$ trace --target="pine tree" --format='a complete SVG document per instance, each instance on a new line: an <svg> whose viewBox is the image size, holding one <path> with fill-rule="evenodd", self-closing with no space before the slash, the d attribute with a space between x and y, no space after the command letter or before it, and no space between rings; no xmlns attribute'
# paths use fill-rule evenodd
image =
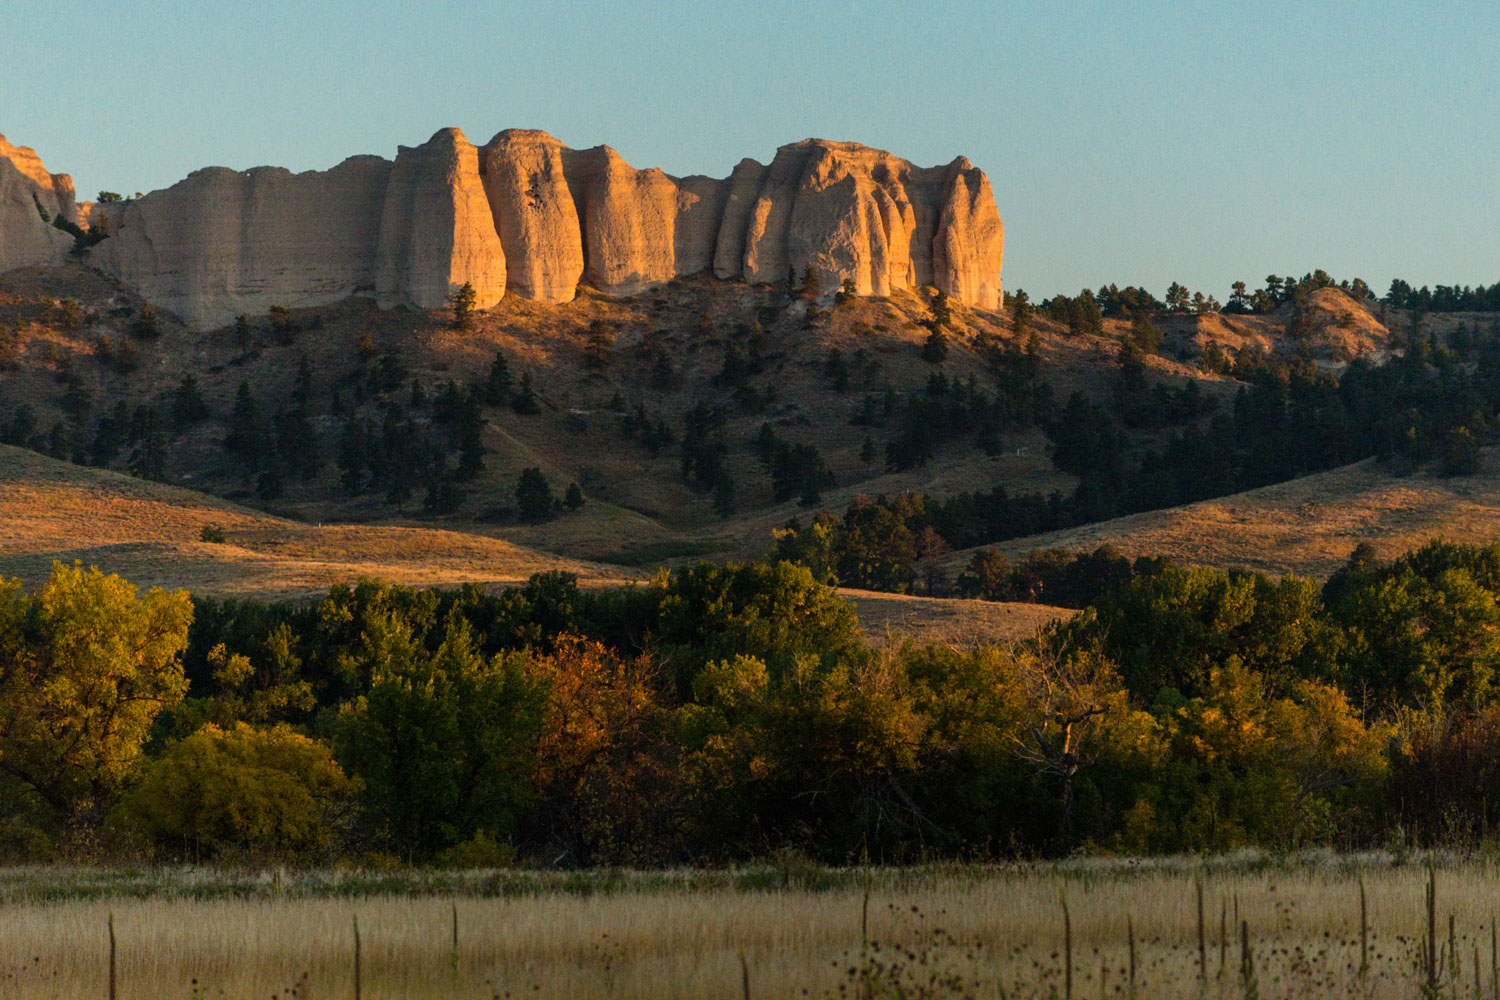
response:
<svg viewBox="0 0 1500 1000"><path fill-rule="evenodd" d="M460 455L457 476L462 481L472 480L484 467L483 457L487 452L482 439L485 422L477 398L471 393L466 393L462 402L457 423L457 435Z"/></svg>
<svg viewBox="0 0 1500 1000"><path fill-rule="evenodd" d="M535 392L531 372L524 372L521 378L518 392L513 400L512 405L514 412L520 415L534 415L540 413L540 404Z"/></svg>
<svg viewBox="0 0 1500 1000"><path fill-rule="evenodd" d="M149 340L158 337L161 332L159 322L153 305L148 301L142 303L139 313L133 327L134 334L141 339Z"/></svg>
<svg viewBox="0 0 1500 1000"><path fill-rule="evenodd" d="M269 318L272 331L277 341L283 345L291 344L300 327L288 307L276 305L272 305L269 310Z"/></svg>
<svg viewBox="0 0 1500 1000"><path fill-rule="evenodd" d="M237 391L235 402L231 414L229 430L224 441L225 448L242 459L251 469L258 467L269 451L266 430L260 418L258 408L247 383L242 381Z"/></svg>
<svg viewBox="0 0 1500 1000"><path fill-rule="evenodd" d="M583 358L585 366L592 369L606 368L610 363L615 337L613 329L603 319L594 319L589 326L586 339Z"/></svg>
<svg viewBox="0 0 1500 1000"><path fill-rule="evenodd" d="M522 471L515 490L518 509L523 520L534 523L549 519L554 513L554 499L546 479L539 467L530 467Z"/></svg>
<svg viewBox="0 0 1500 1000"><path fill-rule="evenodd" d="M235 344L242 351L249 347L250 328L247 315L241 314L235 318L234 325Z"/></svg>
<svg viewBox="0 0 1500 1000"><path fill-rule="evenodd" d="M467 282L454 292L451 298L453 314L451 326L454 330L471 330L474 324L473 312L477 302L477 294L472 284Z"/></svg>
<svg viewBox="0 0 1500 1000"><path fill-rule="evenodd" d="M668 352L663 348L656 352L650 377L651 385L658 390L670 389L675 380L675 372Z"/></svg>
<svg viewBox="0 0 1500 1000"><path fill-rule="evenodd" d="M922 358L930 364L937 365L942 364L946 359L948 352L947 338L940 325L934 324L922 347Z"/></svg>
<svg viewBox="0 0 1500 1000"><path fill-rule="evenodd" d="M512 377L507 360L502 353L497 351L491 364L487 379L484 385L483 398L485 403L492 406L498 406L506 402L509 397L512 383Z"/></svg>
<svg viewBox="0 0 1500 1000"><path fill-rule="evenodd" d="M822 289L820 272L810 262L804 269L802 281L802 297L809 300L816 300L821 294Z"/></svg>
<svg viewBox="0 0 1500 1000"><path fill-rule="evenodd" d="M946 327L951 325L951 309L948 296L945 292L939 290L934 292L930 304L930 313L933 324L938 328ZM1024 298L1025 292L1019 293Z"/></svg>
<svg viewBox="0 0 1500 1000"><path fill-rule="evenodd" d="M584 505L585 501L581 488L577 482L572 482L567 488L563 502L566 509L570 511L576 511Z"/></svg>
<svg viewBox="0 0 1500 1000"><path fill-rule="evenodd" d="M132 452L127 462L127 470L136 477L154 481L164 481L166 477L167 446L157 409L149 406L138 406L132 417L129 436Z"/></svg>
<svg viewBox="0 0 1500 1000"><path fill-rule="evenodd" d="M205 419L209 414L208 407L199 390L196 377L190 374L185 376L173 392L171 399L170 418L173 429L180 432L188 427Z"/></svg>
<svg viewBox="0 0 1500 1000"><path fill-rule="evenodd" d="M125 401L118 401L112 411L101 416L96 423L95 434L89 450L89 463L95 466L104 467L116 458L125 445L130 424L129 415Z"/></svg>
<svg viewBox="0 0 1500 1000"><path fill-rule="evenodd" d="M842 352L836 348L829 351L824 367L824 374L830 381L835 392L842 394L848 391L850 387L850 374L848 365Z"/></svg>

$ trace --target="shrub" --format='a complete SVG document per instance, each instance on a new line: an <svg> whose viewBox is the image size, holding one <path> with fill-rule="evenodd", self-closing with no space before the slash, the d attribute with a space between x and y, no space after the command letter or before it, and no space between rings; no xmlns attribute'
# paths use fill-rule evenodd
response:
<svg viewBox="0 0 1500 1000"><path fill-rule="evenodd" d="M342 810L359 786L341 770L326 745L299 734L284 724L263 730L240 722L228 730L209 723L175 745L146 769L142 782L122 800L117 816L162 845L192 845L194 853L215 854L229 847L263 850L305 850L325 847L333 840Z"/></svg>

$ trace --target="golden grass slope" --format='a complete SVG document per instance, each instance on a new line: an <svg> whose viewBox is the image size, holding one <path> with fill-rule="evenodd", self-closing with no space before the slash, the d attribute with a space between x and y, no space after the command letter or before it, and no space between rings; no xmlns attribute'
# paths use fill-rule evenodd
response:
<svg viewBox="0 0 1500 1000"><path fill-rule="evenodd" d="M1032 638L1049 623L1076 615L1074 610L1044 605L901 595L842 588L841 595L854 603L868 643L875 645L908 637L921 644L936 644L962 648L985 644L1010 642Z"/></svg>
<svg viewBox="0 0 1500 1000"><path fill-rule="evenodd" d="M1013 540L996 546L1013 562L1038 548L1090 549L1109 542L1127 556L1166 555L1183 564L1247 568L1274 574L1292 573L1321 579L1340 567L1360 541L1370 541L1381 558L1393 558L1436 537L1463 543L1485 543L1500 539L1500 457L1494 449L1485 451L1481 470L1473 476L1446 478L1423 473L1400 477L1387 471L1374 459L1219 499ZM954 567L967 564L970 551L953 556Z"/></svg>
<svg viewBox="0 0 1500 1000"><path fill-rule="evenodd" d="M494 586L519 584L535 573L555 569L576 573L584 585L618 584L641 575L642 570L564 558L481 534L403 525L311 525L271 516L205 494L60 462L23 449L0 445L0 576L18 577L33 584L46 577L53 560L77 561L120 575L142 587L184 588L201 595L271 599L316 597L335 584L371 577L409 586L453 586L474 582ZM1070 611L1039 606L913 597L850 590L842 593L856 604L869 643L879 645L894 637L959 646L1030 638L1043 625ZM224 531L222 544L199 539L205 526Z"/></svg>
<svg viewBox="0 0 1500 1000"><path fill-rule="evenodd" d="M619 582L629 571L554 556L481 535L408 526L307 525L275 517L195 492L58 462L25 450L0 446L0 573L33 582L45 576L53 560L80 561L120 575L141 586L183 587L202 594L270 599L317 595L336 583L370 577L415 586L518 583L537 572L557 568L578 574L585 583ZM207 525L224 530L224 543L201 542L200 534Z"/></svg>

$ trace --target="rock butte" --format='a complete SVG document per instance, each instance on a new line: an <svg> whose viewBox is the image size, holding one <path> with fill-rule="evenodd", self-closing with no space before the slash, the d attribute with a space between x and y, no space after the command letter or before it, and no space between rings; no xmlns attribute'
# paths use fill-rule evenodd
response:
<svg viewBox="0 0 1500 1000"><path fill-rule="evenodd" d="M92 251L89 261L196 328L211 328L276 305L305 308L355 295L373 296L382 307L437 308L465 282L474 286L481 309L509 294L554 303L571 301L581 282L608 294L632 295L682 275L711 272L719 278L774 283L813 266L829 291L850 280L859 294L881 295L928 284L974 306L995 310L1000 302L1004 230L987 177L963 158L929 169L859 144L811 139L779 148L769 166L743 159L727 179L670 176L657 169L637 170L606 145L577 151L541 131L511 129L478 148L450 127L416 148L400 147L394 162L372 156L355 156L327 171L209 168L110 211L111 236ZM58 260L68 239L42 221L37 205L77 222L71 179L46 173L32 150L12 147L0 137L0 269Z"/></svg>

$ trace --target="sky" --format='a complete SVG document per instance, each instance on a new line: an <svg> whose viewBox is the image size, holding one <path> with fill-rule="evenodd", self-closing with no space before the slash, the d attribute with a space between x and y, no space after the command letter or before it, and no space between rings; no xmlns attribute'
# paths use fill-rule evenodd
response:
<svg viewBox="0 0 1500 1000"><path fill-rule="evenodd" d="M387 156L454 124L479 144L504 127L542 128L575 148L608 143L635 166L724 177L742 157L768 162L778 146L812 136L864 142L928 167L964 155L989 175L1006 231L1004 285L1039 298L1109 283L1146 285L1160 297L1171 280L1226 299L1231 282L1323 268L1338 278L1361 277L1381 291L1397 276L1416 284L1495 284L1500 274L1500 4L1489 2L1014 2L871 0L701 0L689 3L263 0L253 3L164 0L5 0L0 6L0 134L37 149L50 170L73 173L82 199L104 188L128 194L167 186L201 166L327 168L358 152Z"/></svg>

